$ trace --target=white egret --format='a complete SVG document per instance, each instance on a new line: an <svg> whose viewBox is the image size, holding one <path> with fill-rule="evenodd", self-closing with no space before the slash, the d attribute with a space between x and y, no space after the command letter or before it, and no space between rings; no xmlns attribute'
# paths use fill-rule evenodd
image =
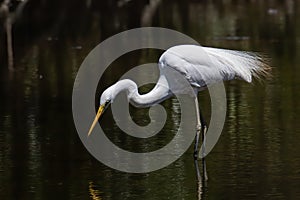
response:
<svg viewBox="0 0 300 200"><path fill-rule="evenodd" d="M206 126L200 112L197 96L198 92L204 89L211 84L227 80L231 80L237 78L242 79L248 82L251 82L253 76L259 78L268 75L270 67L269 66L262 57L255 53L239 51L205 47L194 45L179 45L170 48L161 55L159 62L160 76L156 85L148 94L139 94L136 83L128 79L121 80L106 89L102 94L100 100L100 106L93 122L87 134L90 135L94 127L105 110L108 106L121 91L126 91L130 103L137 107L147 107L159 103L173 95L172 91L178 89L182 90L179 85L171 85L177 83L168 81L168 74L164 73L164 68L169 68L175 70L183 75L188 81L196 93L195 98L197 117L197 130L194 151L195 158L197 158L198 143L201 126L202 128L202 136L204 137Z"/></svg>

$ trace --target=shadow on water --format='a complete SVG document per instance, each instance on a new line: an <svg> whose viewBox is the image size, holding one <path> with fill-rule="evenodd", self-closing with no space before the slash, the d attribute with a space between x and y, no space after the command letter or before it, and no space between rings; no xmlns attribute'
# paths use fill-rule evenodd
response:
<svg viewBox="0 0 300 200"><path fill-rule="evenodd" d="M152 199L229 199L297 199L300 195L300 148L298 144L300 137L300 126L298 118L300 111L300 68L300 41L300 5L298 1L291 0L285 1L171 1L147 0L115 1L73 0L72 5L67 1L49 1L29 0L24 8L22 16L13 24L12 33L15 72L8 73L7 39L1 15L0 36L0 180L0 199L91 199ZM89 52L99 43L109 37L124 30L142 26L156 26L168 28L183 32L206 46L265 52L272 60L274 78L261 84L257 82L249 84L237 80L226 83L228 106L226 122L220 139L214 149L206 158L209 180L204 184L195 177L198 164L201 172L202 163L193 164L193 146L178 160L164 169L145 174L129 174L116 171L105 166L94 159L86 150L79 139L73 123L71 107L71 98L73 82L80 65ZM106 113L101 124L108 135L118 145L136 151L149 151L162 147L174 136L180 122L180 108L176 99L170 99L163 103L169 116L163 131L149 142L135 141L118 129L110 113ZM161 52L148 50L143 50L122 56L106 71L99 88L100 92L133 66L144 63L157 61ZM208 92L204 91L198 96L205 119L210 119L210 103ZM147 109L141 110L132 108L132 114L134 119L147 125Z"/></svg>

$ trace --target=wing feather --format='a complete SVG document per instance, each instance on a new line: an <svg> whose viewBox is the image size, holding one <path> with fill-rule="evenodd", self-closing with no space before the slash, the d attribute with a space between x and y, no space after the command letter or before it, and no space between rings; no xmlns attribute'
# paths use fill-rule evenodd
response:
<svg viewBox="0 0 300 200"><path fill-rule="evenodd" d="M181 45L172 47L162 54L159 60L159 67L170 67L183 74L192 85L196 87L204 87L210 84L226 80L231 80L237 78L243 79L248 82L252 82L252 77L260 78L263 76L268 76L270 67L264 59L264 58L255 53L214 48L197 46L198 45Z"/></svg>

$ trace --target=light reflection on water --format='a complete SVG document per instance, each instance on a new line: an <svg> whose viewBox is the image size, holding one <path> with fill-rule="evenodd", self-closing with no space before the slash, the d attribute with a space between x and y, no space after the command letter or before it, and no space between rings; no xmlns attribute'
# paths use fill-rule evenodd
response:
<svg viewBox="0 0 300 200"><path fill-rule="evenodd" d="M79 7L74 14L70 11L63 15L59 22L53 20L54 28L26 35L21 21L16 31L16 53L17 73L9 74L5 69L1 69L0 96L0 199L43 199L47 198L76 199L151 199L263 199L297 199L300 195L300 146L300 126L298 118L300 111L299 50L300 26L298 21L300 5L296 1L248 2L205 2L159 1L153 7L153 15L149 25L172 28L191 36L204 45L266 52L272 59L274 78L261 83L248 84L241 81L226 83L228 106L226 123L220 139L214 149L207 157L208 177L207 185L199 188L192 156L193 146L174 163L161 170L145 174L127 174L113 170L96 161L86 150L80 142L73 124L71 109L71 96L73 81L80 64L91 49L106 38L123 30L141 25L139 19L146 13L132 12L132 8L143 11L148 2L132 2L119 7L103 2L99 5L95 2L94 8ZM139 141L125 135L116 127L109 112L105 114L102 124L107 134L116 144L133 151L151 151L161 147L168 143L176 132L180 122L180 108L176 99L170 99L163 103L166 108L169 117L163 131L149 141ZM99 88L99 92L115 81L132 66L146 62L155 62L162 52L145 50L126 55L111 65L113 70L107 71ZM200 105L208 123L210 116L210 103L207 91L199 95ZM138 122L147 123L147 109L141 110L132 109L133 116ZM21 40L27 41L22 47L19 43ZM111 20L107 13L115 13ZM5 57L4 52L0 50L1 58ZM119 66L124 67L118 71Z"/></svg>

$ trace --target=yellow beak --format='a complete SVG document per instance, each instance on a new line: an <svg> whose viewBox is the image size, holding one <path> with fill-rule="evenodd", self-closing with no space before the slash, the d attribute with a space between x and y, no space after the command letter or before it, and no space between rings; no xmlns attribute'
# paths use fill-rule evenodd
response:
<svg viewBox="0 0 300 200"><path fill-rule="evenodd" d="M97 113L95 118L89 130L88 135L88 137L91 133L93 129L98 121L104 110L105 106L105 104L101 105L100 106Z"/></svg>

